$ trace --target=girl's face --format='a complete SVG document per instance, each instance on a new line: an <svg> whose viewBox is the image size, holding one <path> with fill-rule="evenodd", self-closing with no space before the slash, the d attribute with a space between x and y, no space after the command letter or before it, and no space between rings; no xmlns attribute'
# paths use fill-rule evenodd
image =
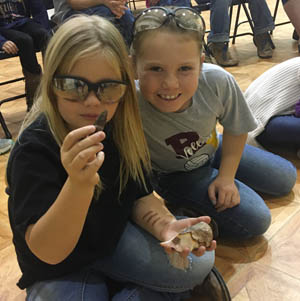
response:
<svg viewBox="0 0 300 301"><path fill-rule="evenodd" d="M141 47L140 56L136 58L135 65L137 78L138 76L141 92L145 99L162 112L175 112L183 110L188 107L191 101L191 97L195 94L198 86L198 79L200 74L202 61L205 58L200 56L199 46L197 42L191 38L182 34L177 34L166 32L157 32L149 38L144 39Z"/></svg>
<svg viewBox="0 0 300 301"><path fill-rule="evenodd" d="M62 94L58 91L56 92L58 109L62 117L68 125L71 130L88 125L94 124L99 114L105 110L107 110L107 121L109 121L113 116L118 106L118 103L110 104L101 103L92 90L83 102L80 102L70 98L70 99L64 94ZM92 83L96 83L102 80L122 80L121 75L116 72L108 62L107 59L100 54L97 54L90 57L79 59L72 68L69 74L65 74L63 75L77 76L86 79Z"/></svg>

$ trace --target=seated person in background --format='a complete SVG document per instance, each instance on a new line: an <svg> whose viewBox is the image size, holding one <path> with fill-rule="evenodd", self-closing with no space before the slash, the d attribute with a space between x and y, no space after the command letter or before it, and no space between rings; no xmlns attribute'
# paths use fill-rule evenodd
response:
<svg viewBox="0 0 300 301"><path fill-rule="evenodd" d="M134 17L131 11L126 5L127 0L53 0L55 11L55 13L52 19L56 24L59 24L72 15L77 14L98 15L107 18L114 23L114 24L119 30L123 36L127 44L130 45L132 36L132 28L134 20Z"/></svg>
<svg viewBox="0 0 300 301"><path fill-rule="evenodd" d="M19 55L23 73L25 77L25 86L27 109L29 111L32 105L35 92L39 84L42 71L37 59L36 54L37 49L42 51L46 48L46 44L50 35L48 31L49 27L48 17L46 9L42 1L36 0L22 0L18 1L12 0L5 0L0 2L0 49L9 54L15 54ZM29 18L31 14L33 18Z"/></svg>
<svg viewBox="0 0 300 301"><path fill-rule="evenodd" d="M270 150L275 147L285 148L288 150L294 149L300 159L300 57L295 57L279 64L269 69L256 79L248 88L245 93L246 100L258 122L258 127L253 131L249 133L248 139L247 143Z"/></svg>
<svg viewBox="0 0 300 301"><path fill-rule="evenodd" d="M233 57L228 48L229 36L230 31L229 24L230 21L228 11L232 1L230 0L211 0L210 13L210 24L211 30L208 36L208 47L212 55L216 60L219 65L227 67L237 65L239 61L237 58ZM260 58L271 58L274 45L268 32L274 29L274 23L268 6L265 0L249 0L249 8L254 25L254 36L253 41L257 48L257 53Z"/></svg>
<svg viewBox="0 0 300 301"><path fill-rule="evenodd" d="M295 29L293 34L293 38L296 40L298 40L298 48L300 53L300 43L299 39L300 31L300 1L298 0L282 0L283 6L286 13L289 18Z"/></svg>

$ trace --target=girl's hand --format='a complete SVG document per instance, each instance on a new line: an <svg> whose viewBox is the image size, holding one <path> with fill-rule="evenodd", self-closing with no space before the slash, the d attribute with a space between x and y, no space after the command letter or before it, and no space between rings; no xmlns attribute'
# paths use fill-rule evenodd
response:
<svg viewBox="0 0 300 301"><path fill-rule="evenodd" d="M170 240L175 237L183 230L188 227L190 227L200 222L204 222L209 223L210 221L210 217L206 216L200 216L202 217L193 218L189 218L178 220L173 221L166 225L164 229L163 228L162 236L165 241L166 241ZM193 251L187 248L186 248L179 254L183 257L187 257L190 252L192 251L193 254L197 256L201 256L207 251L211 251L216 249L216 242L217 241L213 240L210 247L205 249L204 245ZM161 246L165 249L166 253L171 254L169 253L175 252L174 248L172 246L172 242L168 242L170 243L162 243Z"/></svg>
<svg viewBox="0 0 300 301"><path fill-rule="evenodd" d="M209 185L208 189L208 193L209 197L211 200L217 211L220 212L228 208L232 208L240 203L240 197L239 192L233 180L225 178L218 177Z"/></svg>
<svg viewBox="0 0 300 301"><path fill-rule="evenodd" d="M125 6L126 2L125 1L125 4L123 0L107 0L105 6L107 6L112 12L116 17L116 18L120 18L125 14L125 10L129 9Z"/></svg>
<svg viewBox="0 0 300 301"><path fill-rule="evenodd" d="M12 41L9 40L7 41L3 44L2 48L6 53L11 54L17 54L19 50L15 43Z"/></svg>
<svg viewBox="0 0 300 301"><path fill-rule="evenodd" d="M69 176L70 181L74 182L78 185L91 185L94 187L99 181L99 176L97 172L103 163L104 161L103 145L101 142L105 138L105 134L103 131L95 132L95 126L87 126L71 131L64 139L61 149L61 160L64 167Z"/></svg>

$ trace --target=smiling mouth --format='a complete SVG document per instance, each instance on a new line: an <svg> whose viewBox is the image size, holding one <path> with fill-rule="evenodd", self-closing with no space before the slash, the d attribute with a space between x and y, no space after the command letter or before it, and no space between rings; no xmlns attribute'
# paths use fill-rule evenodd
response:
<svg viewBox="0 0 300 301"><path fill-rule="evenodd" d="M170 95L158 94L158 98L159 97L164 100L167 101L173 101L178 99L181 95L181 93L180 93L176 95Z"/></svg>

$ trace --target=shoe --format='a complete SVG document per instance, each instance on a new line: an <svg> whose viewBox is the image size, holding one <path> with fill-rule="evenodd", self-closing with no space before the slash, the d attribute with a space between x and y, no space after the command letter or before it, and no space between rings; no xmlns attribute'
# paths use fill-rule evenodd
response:
<svg viewBox="0 0 300 301"><path fill-rule="evenodd" d="M228 43L224 42L220 42L214 43L216 42L211 42L208 44L208 48L210 53L215 59L218 65L225 67L229 67L238 65L239 62L237 58L233 58L228 48Z"/></svg>
<svg viewBox="0 0 300 301"><path fill-rule="evenodd" d="M299 40L299 36L296 30L294 29L292 37L294 40Z"/></svg>
<svg viewBox="0 0 300 301"><path fill-rule="evenodd" d="M13 144L13 140L9 139L0 139L0 155L3 154L4 154L10 150Z"/></svg>
<svg viewBox="0 0 300 301"><path fill-rule="evenodd" d="M271 58L273 53L273 50L275 47L272 41L270 34L266 32L266 33L254 35L253 41L255 45L257 48L257 55L261 58Z"/></svg>
<svg viewBox="0 0 300 301"><path fill-rule="evenodd" d="M201 301L231 301L231 297L229 291L225 282L222 276L214 266L213 268L201 285L197 285L192 291L191 294L192 298L186 299L186 301Z"/></svg>

